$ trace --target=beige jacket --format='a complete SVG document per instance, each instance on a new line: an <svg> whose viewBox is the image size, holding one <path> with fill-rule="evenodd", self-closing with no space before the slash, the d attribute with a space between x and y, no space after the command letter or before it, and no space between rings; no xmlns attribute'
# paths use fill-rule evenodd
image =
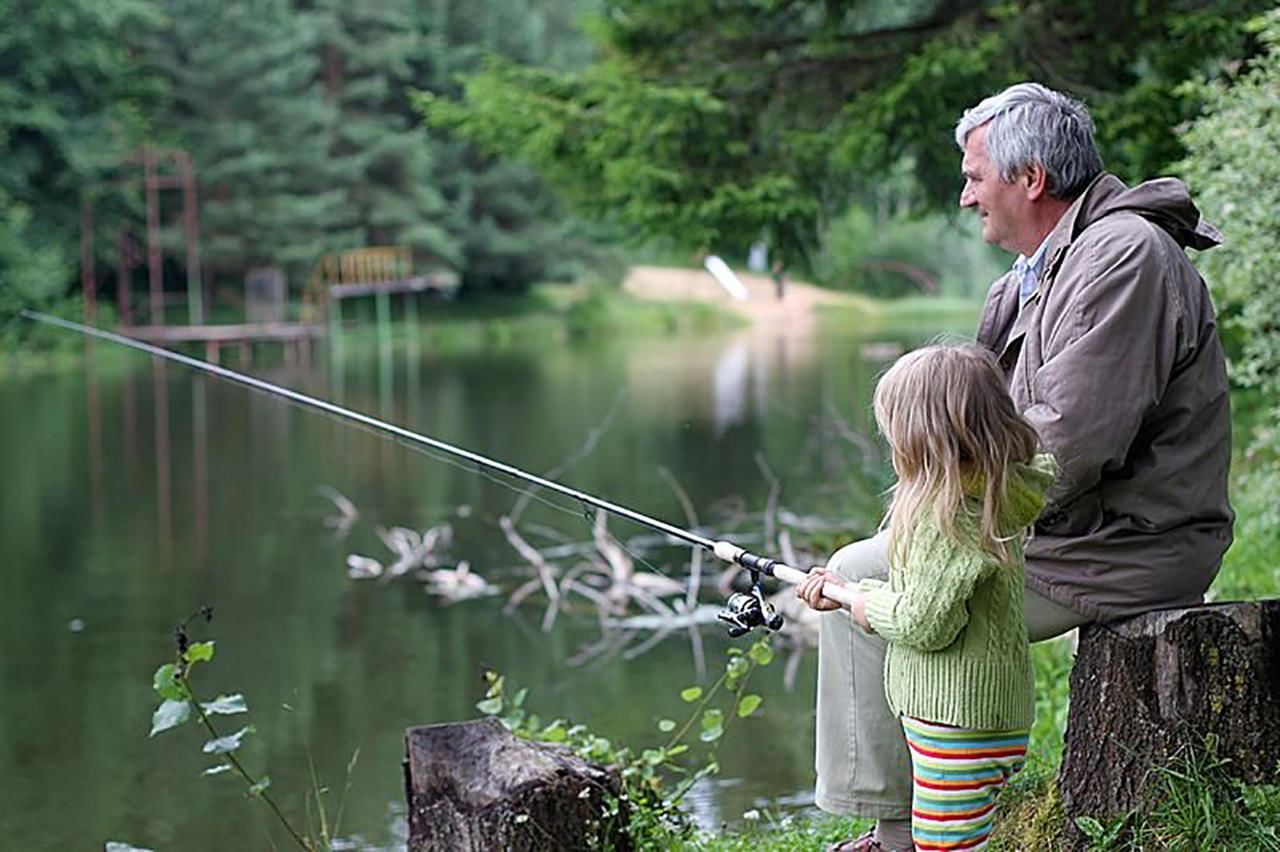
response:
<svg viewBox="0 0 1280 852"><path fill-rule="evenodd" d="M1044 596L1092 619L1111 620L1155 608L1200 603L1232 539L1233 514L1225 493L1231 451L1227 374L1208 290L1182 249L1217 246L1221 235L1201 219L1182 182L1164 178L1129 189L1116 177L1104 173L1075 201L1050 235L1038 290L1019 312L1017 276L1007 274L990 288L977 339L996 352L1007 375L1012 396L1058 461L1060 474L1027 548L1027 586Z"/></svg>

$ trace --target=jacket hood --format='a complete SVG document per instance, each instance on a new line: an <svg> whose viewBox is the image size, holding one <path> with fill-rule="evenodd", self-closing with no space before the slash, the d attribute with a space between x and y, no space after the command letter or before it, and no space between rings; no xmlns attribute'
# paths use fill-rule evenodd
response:
<svg viewBox="0 0 1280 852"><path fill-rule="evenodd" d="M1113 175L1104 172L1086 189L1073 224L1072 239L1090 225L1107 216L1124 212L1135 213L1167 231L1179 245L1200 250L1211 248L1222 242L1222 235L1215 226L1203 219L1183 182L1174 178L1164 178L1148 181L1130 188Z"/></svg>

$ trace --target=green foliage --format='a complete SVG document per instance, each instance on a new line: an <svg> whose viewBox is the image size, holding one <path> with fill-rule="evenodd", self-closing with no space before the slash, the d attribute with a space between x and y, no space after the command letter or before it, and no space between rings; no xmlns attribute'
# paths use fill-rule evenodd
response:
<svg viewBox="0 0 1280 852"><path fill-rule="evenodd" d="M1215 756L1213 742L1208 742L1202 750L1180 756L1171 766L1157 768L1158 782L1161 788L1157 802L1150 815L1131 814L1104 822L1092 817L1077 817L1076 825L1089 841L1089 848L1098 852L1139 852L1150 849L1244 849L1274 852L1280 849L1280 785L1247 785L1226 775L1226 762Z"/></svg>
<svg viewBox="0 0 1280 852"><path fill-rule="evenodd" d="M159 19L155 5L147 0L124 0L106 4L89 0L69 0L54 4L0 0L0 56L4 57L4 73L0 75L0 233L0 345L26 339L28 325L12 323L15 312L23 308L47 310L63 304L71 287L82 199L92 197L95 188L146 129L145 114L159 94L158 80L147 64L134 58L141 38L155 27Z"/></svg>
<svg viewBox="0 0 1280 852"><path fill-rule="evenodd" d="M651 0L610 0L593 24L602 59L580 73L537 69L496 61L466 78L463 101L419 100L428 124L451 129L491 152L527 161L585 211L612 213L645 236L669 236L685 246L736 250L762 235L793 268L802 267L816 249L825 218L841 211L901 168L911 175L912 201L935 207L952 206L958 186L958 158L950 131L962 110L1002 86L1030 77L1087 97L1098 117L1101 144L1115 171L1131 178L1157 172L1181 156L1181 144L1171 128L1194 115L1199 95L1178 83L1217 73L1252 49L1243 19L1266 6L1265 0L1219 0L1189 8L1134 1L1102 6L1069 2L823 3L806 0L655 2Z"/></svg>
<svg viewBox="0 0 1280 852"><path fill-rule="evenodd" d="M914 215L902 210L885 214L854 203L824 231L822 251L814 260L814 279L833 287L884 297L927 294L977 299L984 295L986 286L1008 268L1008 260L984 245L967 217L959 223L940 214Z"/></svg>
<svg viewBox="0 0 1280 852"><path fill-rule="evenodd" d="M818 205L780 163L764 161L746 141L748 114L697 86L665 85L639 80L626 71L605 64L578 74L526 67L495 59L466 80L465 105L421 94L416 102L429 124L461 134L489 153L518 158L531 164L590 216L615 217L644 234L678 234L684 244L698 246L736 244L743 247L765 229L775 234L776 243L799 241L803 223L817 216ZM695 140L700 149L696 167L687 161L689 144Z"/></svg>
<svg viewBox="0 0 1280 852"><path fill-rule="evenodd" d="M313 10L297 10L289 0L237 1L214 6L197 0L177 0L169 6L168 28L156 38L152 51L164 69L174 99L165 116L165 133L189 147L203 191L201 202L202 254L214 282L223 277L238 286L240 274L250 266L279 264L299 277L323 252L360 246L360 233L344 204L344 178L358 179L358 171L331 154L339 111L322 93L320 59L325 19Z"/></svg>
<svg viewBox="0 0 1280 852"><path fill-rule="evenodd" d="M480 712L496 718L517 735L533 740L567 745L579 757L618 769L624 789L619 801L606 803L606 816L619 816L625 809L627 831L636 849L693 848L699 838L692 824L678 807L682 799L699 779L718 773L717 748L731 719L744 719L760 711L764 699L746 690L749 679L757 668L769 665L775 657L766 638L754 642L746 652L736 647L730 648L723 673L707 688L695 684L681 691L680 699L691 708L683 722L661 718L656 727L665 736L660 744L637 751L614 743L582 726L559 718L546 722L526 709L527 688L509 693L505 676L491 671L485 673L487 684L485 697L475 705ZM690 740L696 729L699 746Z"/></svg>
<svg viewBox="0 0 1280 852"><path fill-rule="evenodd" d="M1205 253L1199 262L1213 290L1223 331L1232 360L1233 378L1242 385L1258 388L1280 416L1280 293L1273 282L1280 259L1280 159L1275 156L1280 147L1280 9L1250 23L1268 49L1266 54L1248 65L1236 79L1193 88L1206 102L1205 113L1182 134L1190 154L1181 165L1206 216L1220 224L1227 236L1225 245ZM1260 437L1279 449L1274 430Z"/></svg>
<svg viewBox="0 0 1280 852"><path fill-rule="evenodd" d="M1218 600L1249 600L1264 599L1280 595L1280 566L1275 557L1280 551L1280 460L1274 448L1274 436L1267 436L1259 440L1253 452L1237 462L1232 478L1231 499L1236 512L1235 539L1212 586L1211 595Z"/></svg>
<svg viewBox="0 0 1280 852"><path fill-rule="evenodd" d="M187 626L199 617L208 622L212 617L212 609L204 606L175 630L177 650L174 660L157 668L152 679L153 690L163 699L152 716L151 737L179 727L194 718L209 737L202 746L202 753L217 756L221 761L203 770L202 776L215 776L230 772L242 779L248 798L262 799L295 844L305 852L331 849L340 828L342 805L338 806L338 816L331 827L321 800L323 790L313 771L312 788L308 796L308 808L314 803L318 824L317 831L301 831L294 826L267 792L271 782L267 775L255 777L244 765L237 754L248 737L256 732L255 725L247 724L230 734L220 733L210 717L248 713L247 701L242 694L221 695L209 702L200 701L192 684L193 674L201 663L212 663L216 644L212 641L191 641ZM347 769L348 789L356 757L354 755Z"/></svg>
<svg viewBox="0 0 1280 852"><path fill-rule="evenodd" d="M355 232L352 247L368 245L409 245L421 261L456 266L459 259L457 237L447 229L447 207L434 175L436 153L417 127L405 90L431 58L426 29L414 0L385 0L376 4L354 4L333 0L323 0L315 5L319 18L321 67L326 99L335 105L336 119L328 155L342 168L337 183L346 222Z"/></svg>
<svg viewBox="0 0 1280 852"><path fill-rule="evenodd" d="M993 852L1022 852L1026 850L1050 850L1055 848L1064 830L1065 820L1061 799L1056 786L1056 770L1029 764L1002 789L997 800L997 811L990 847Z"/></svg>

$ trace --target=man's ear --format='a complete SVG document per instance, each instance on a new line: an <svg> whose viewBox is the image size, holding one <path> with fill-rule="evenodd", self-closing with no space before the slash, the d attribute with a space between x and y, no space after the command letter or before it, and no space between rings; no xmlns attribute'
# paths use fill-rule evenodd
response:
<svg viewBox="0 0 1280 852"><path fill-rule="evenodd" d="M1031 163L1025 168L1021 178L1021 184L1029 200L1034 201L1046 196L1048 191L1048 177L1046 169L1040 163Z"/></svg>

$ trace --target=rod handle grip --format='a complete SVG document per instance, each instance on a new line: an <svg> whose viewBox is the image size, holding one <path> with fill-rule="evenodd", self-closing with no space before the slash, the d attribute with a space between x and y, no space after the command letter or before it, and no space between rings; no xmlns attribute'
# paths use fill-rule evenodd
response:
<svg viewBox="0 0 1280 852"><path fill-rule="evenodd" d="M717 558L727 562L735 563L777 578L789 584L796 585L803 581L807 573L779 562L752 554L727 541L720 541L715 543L713 551ZM822 590L822 596L851 607L856 597L855 591L850 587L824 583Z"/></svg>

